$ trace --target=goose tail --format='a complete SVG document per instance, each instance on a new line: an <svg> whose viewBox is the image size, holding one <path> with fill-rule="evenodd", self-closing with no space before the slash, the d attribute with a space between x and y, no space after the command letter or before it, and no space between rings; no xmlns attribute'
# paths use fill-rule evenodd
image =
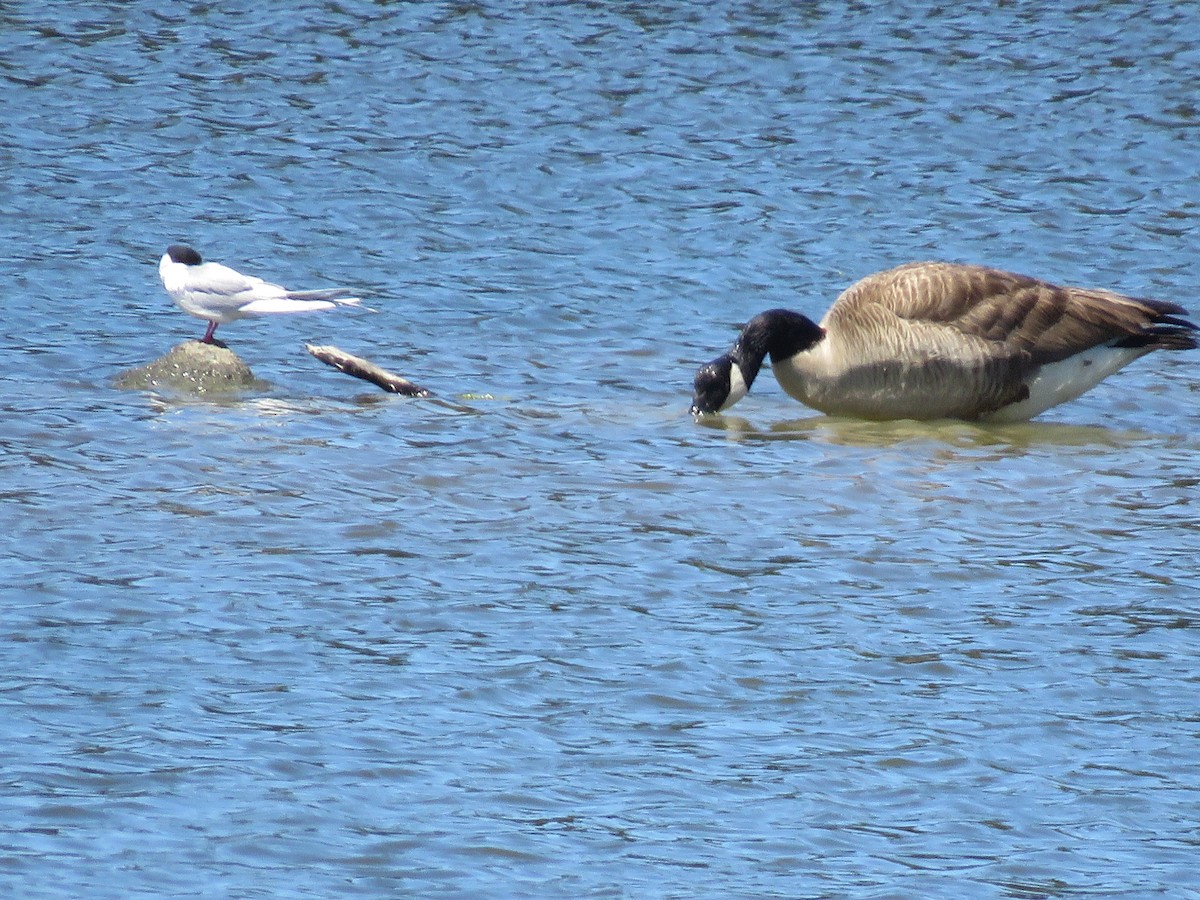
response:
<svg viewBox="0 0 1200 900"><path fill-rule="evenodd" d="M1162 304L1164 309L1155 313L1139 332L1114 343L1118 347L1158 349L1177 351L1196 349L1200 346L1200 327L1182 316L1186 311L1173 304Z"/></svg>

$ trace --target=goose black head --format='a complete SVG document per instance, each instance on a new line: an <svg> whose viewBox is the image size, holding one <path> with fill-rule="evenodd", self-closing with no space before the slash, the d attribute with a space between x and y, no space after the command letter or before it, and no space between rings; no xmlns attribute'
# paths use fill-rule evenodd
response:
<svg viewBox="0 0 1200 900"><path fill-rule="evenodd" d="M726 353L700 367L695 376L693 386L693 399L690 412L694 415L700 415L716 413L738 401L746 392L746 386L739 367L730 354ZM735 384L739 389L735 391Z"/></svg>
<svg viewBox="0 0 1200 900"><path fill-rule="evenodd" d="M823 338L824 330L801 314L782 309L772 309L757 315L745 325L731 350L700 367L695 376L691 413L697 415L714 413L727 409L744 397L757 377L765 358L769 355L773 363L778 363L810 348Z"/></svg>

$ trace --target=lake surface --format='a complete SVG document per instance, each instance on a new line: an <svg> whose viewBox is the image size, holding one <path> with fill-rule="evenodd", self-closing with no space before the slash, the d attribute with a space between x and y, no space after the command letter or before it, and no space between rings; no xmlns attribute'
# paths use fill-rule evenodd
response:
<svg viewBox="0 0 1200 900"><path fill-rule="evenodd" d="M1200 306L1200 4L951 4L415 3L315 4L13 3L0 8L1 525L5 534L0 599L0 892L20 896L1053 897L1200 896L1200 471L1200 354L1155 354L1026 426L873 424L827 419L796 405L766 375L733 414L700 424L687 414L694 367L729 347L739 322L776 305L818 316L853 279L913 258L959 259ZM156 260L171 241L292 287L351 285L377 310L237 322L217 332L268 386L221 399L116 390L112 379L203 330L161 291ZM303 342L335 343L430 387L436 400L394 398L315 362Z"/></svg>

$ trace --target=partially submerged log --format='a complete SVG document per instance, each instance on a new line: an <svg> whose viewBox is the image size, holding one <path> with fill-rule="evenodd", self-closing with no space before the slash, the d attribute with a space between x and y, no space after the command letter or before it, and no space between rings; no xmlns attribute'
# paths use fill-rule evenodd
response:
<svg viewBox="0 0 1200 900"><path fill-rule="evenodd" d="M431 392L400 376L390 372L366 360L347 353L332 345L316 345L306 344L307 351L317 359L338 370L352 376L372 383L389 392L411 397L432 397Z"/></svg>

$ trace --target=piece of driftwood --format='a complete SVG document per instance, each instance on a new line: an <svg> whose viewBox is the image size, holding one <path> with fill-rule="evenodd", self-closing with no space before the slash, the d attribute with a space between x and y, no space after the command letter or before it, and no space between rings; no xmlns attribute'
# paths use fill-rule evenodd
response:
<svg viewBox="0 0 1200 900"><path fill-rule="evenodd" d="M385 391L411 397L432 397L431 392L398 375L391 373L369 361L349 354L332 345L316 345L306 344L306 348L311 355L330 366L354 377L374 383Z"/></svg>

